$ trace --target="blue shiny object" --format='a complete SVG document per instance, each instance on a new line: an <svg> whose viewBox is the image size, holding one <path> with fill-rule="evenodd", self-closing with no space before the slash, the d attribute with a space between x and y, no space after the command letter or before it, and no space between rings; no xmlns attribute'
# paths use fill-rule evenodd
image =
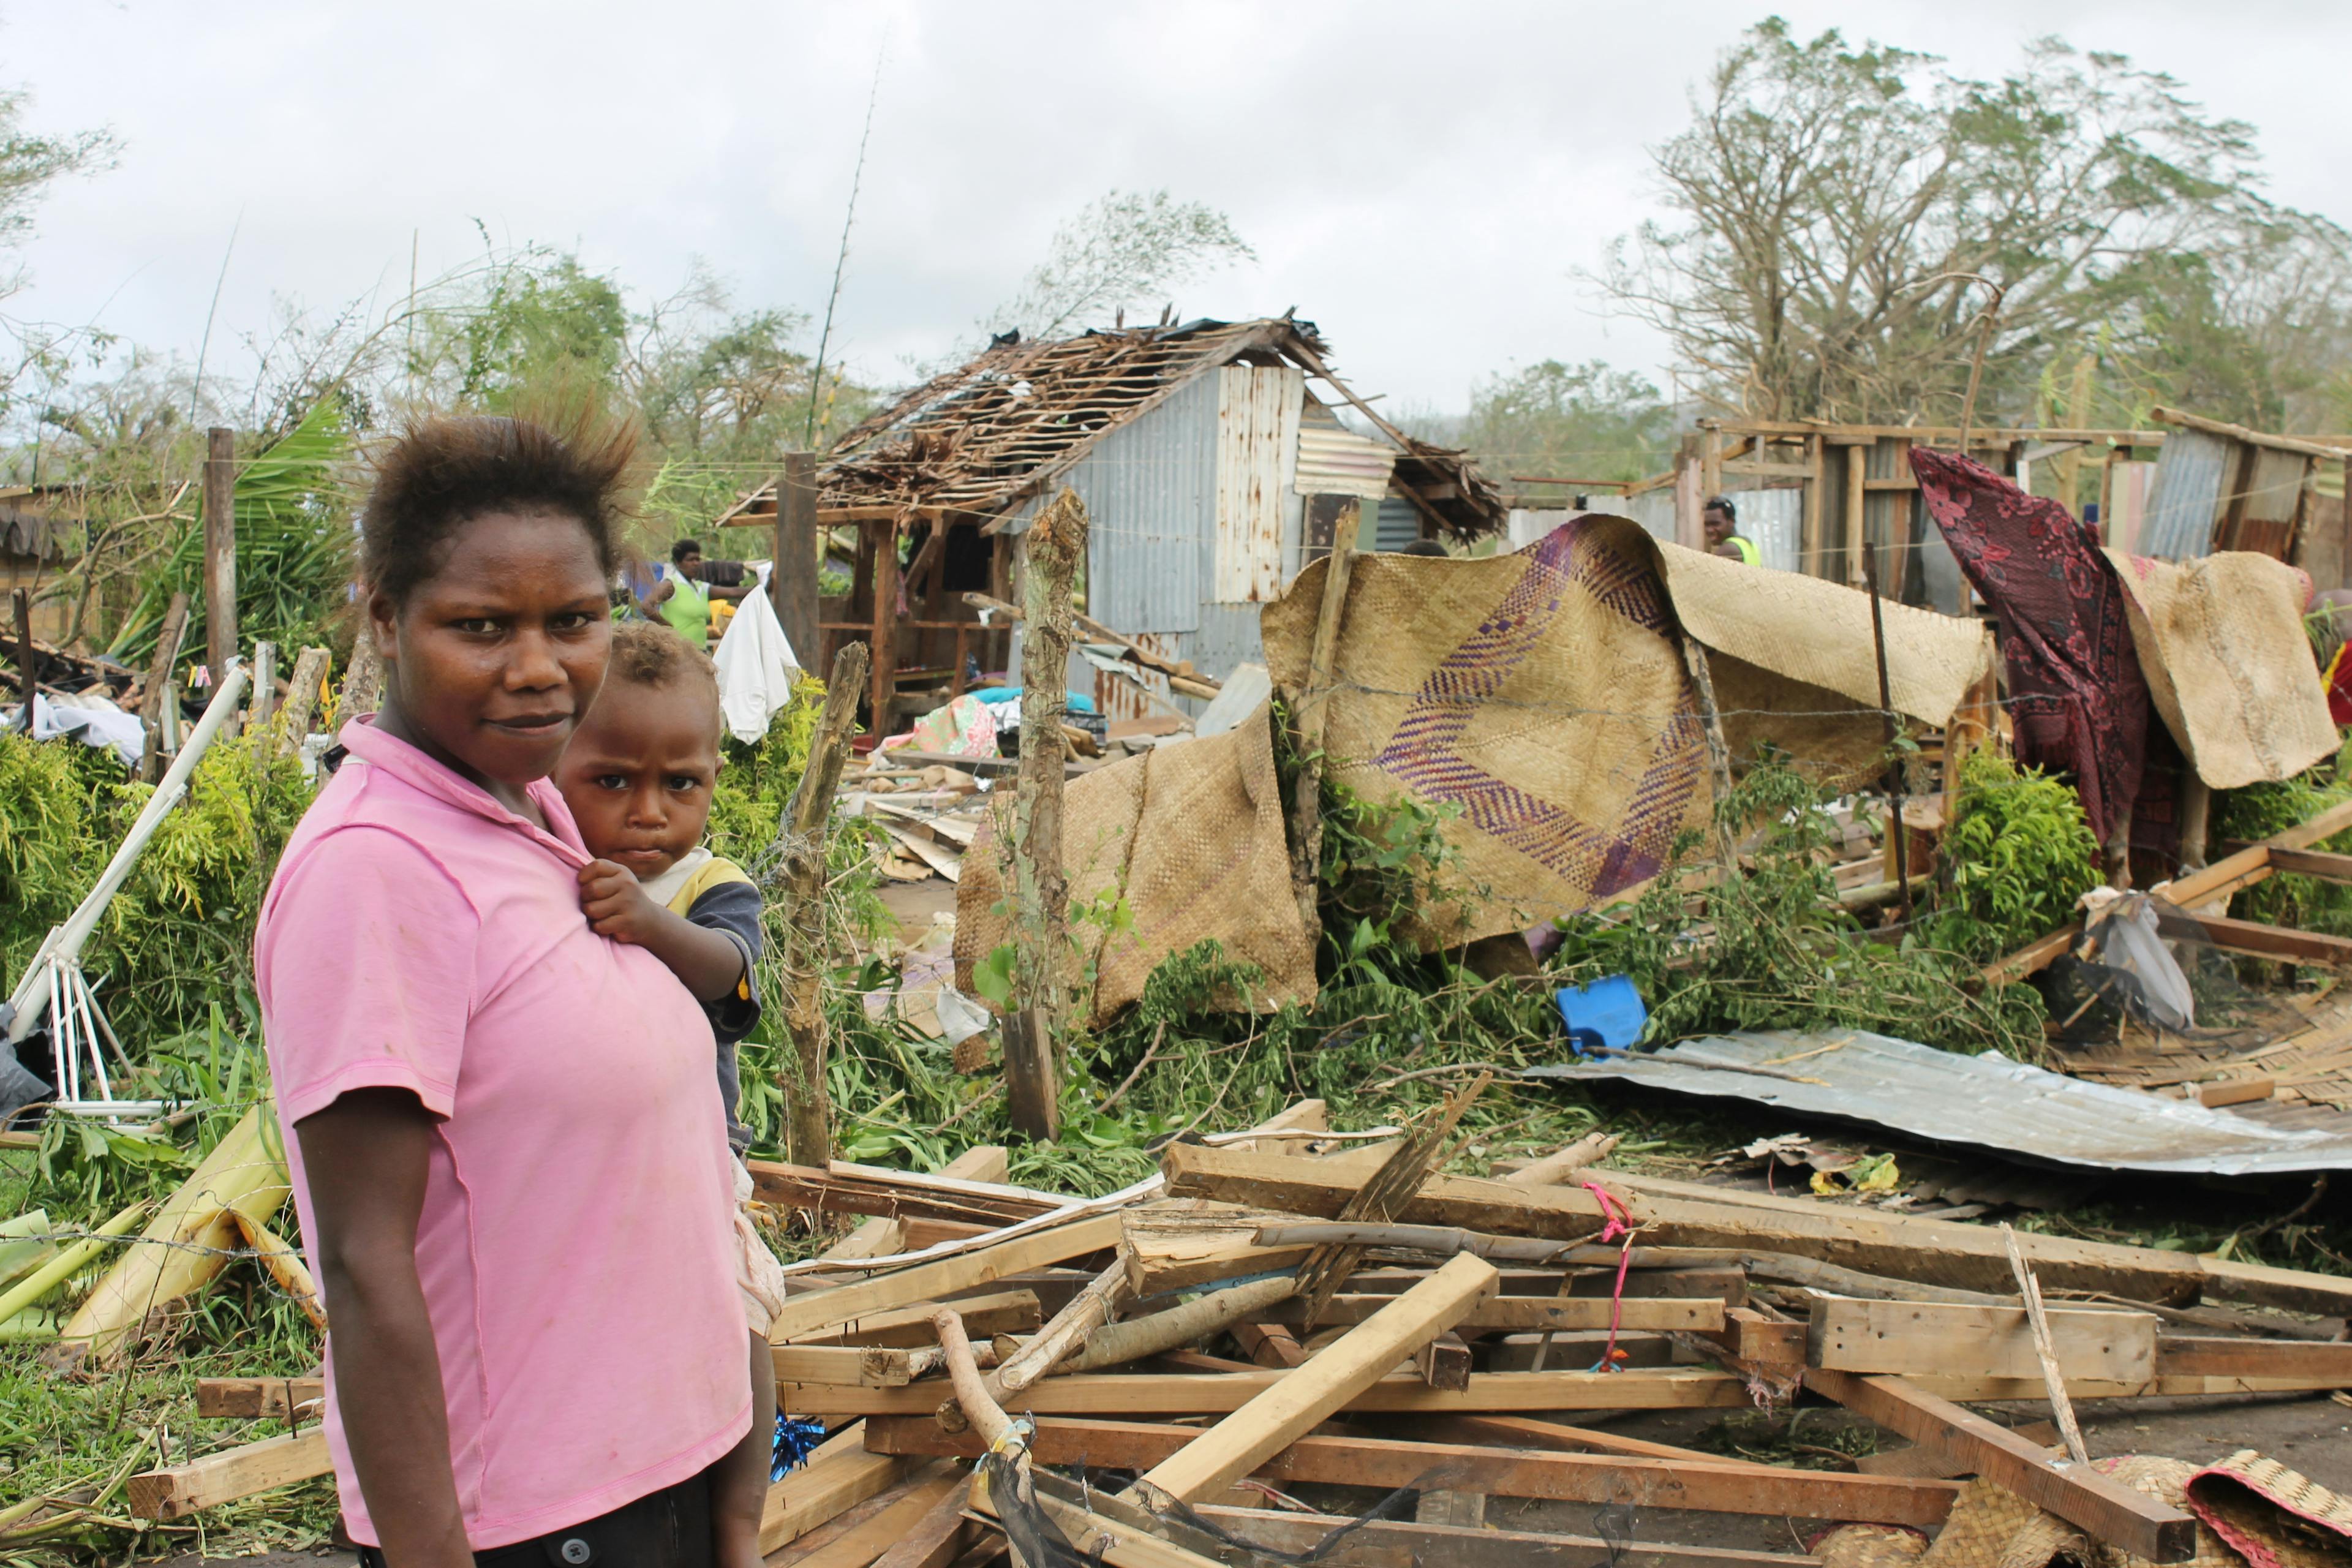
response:
<svg viewBox="0 0 2352 1568"><path fill-rule="evenodd" d="M1555 995L1573 1052L1578 1056L1625 1051L1639 1041L1647 1021L1646 1007L1629 977L1616 974L1584 986L1562 988Z"/></svg>
<svg viewBox="0 0 2352 1568"><path fill-rule="evenodd" d="M778 1412L771 1469L772 1481L782 1480L788 1472L805 1464L811 1452L826 1439L826 1429L820 1420L793 1416Z"/></svg>

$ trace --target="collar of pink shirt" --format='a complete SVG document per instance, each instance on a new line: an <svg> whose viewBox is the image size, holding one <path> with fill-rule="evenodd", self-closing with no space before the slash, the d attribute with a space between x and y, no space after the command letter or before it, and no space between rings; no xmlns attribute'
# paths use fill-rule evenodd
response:
<svg viewBox="0 0 2352 1568"><path fill-rule="evenodd" d="M545 778L531 780L525 788L558 833L550 832L503 806L488 792L414 745L383 731L373 722L375 715L367 713L344 724L338 738L352 757L436 799L499 825L524 833L576 869L591 863L559 791Z"/></svg>

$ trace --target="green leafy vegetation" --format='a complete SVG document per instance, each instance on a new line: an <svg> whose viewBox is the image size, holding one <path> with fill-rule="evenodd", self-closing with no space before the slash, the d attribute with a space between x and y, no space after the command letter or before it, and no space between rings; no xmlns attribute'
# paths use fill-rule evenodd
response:
<svg viewBox="0 0 2352 1568"><path fill-rule="evenodd" d="M1955 819L1945 833L1941 853L1949 874L1932 925L1941 944L1979 961L1990 961L2076 919L2075 900L2101 882L2099 848L2074 788L2035 768L2021 768L1988 749L1972 752L1963 765Z"/></svg>

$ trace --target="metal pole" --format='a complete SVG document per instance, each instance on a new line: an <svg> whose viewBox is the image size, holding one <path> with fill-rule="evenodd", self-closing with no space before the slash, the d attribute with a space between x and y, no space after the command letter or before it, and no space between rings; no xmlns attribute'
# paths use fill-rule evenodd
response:
<svg viewBox="0 0 2352 1568"><path fill-rule="evenodd" d="M37 979L46 964L77 964L81 947L94 930L106 907L165 817L186 793L188 780L211 742L236 710L247 684L247 671L234 661L200 720L91 890L63 924L52 930L28 964L10 999L16 1010L5 1037L10 1045L21 1041L38 1026L50 1000Z"/></svg>
<svg viewBox="0 0 2352 1568"><path fill-rule="evenodd" d="M1906 833L1904 822L1904 786L1900 759L1894 754L1897 726L1891 697L1891 685L1885 647L1874 542L1865 537L1862 542L1864 567L1870 602L1879 692L1881 700L1884 740L1890 754L1885 784L1890 805L1888 820L1903 923L1909 924L1913 910L1908 879Z"/></svg>

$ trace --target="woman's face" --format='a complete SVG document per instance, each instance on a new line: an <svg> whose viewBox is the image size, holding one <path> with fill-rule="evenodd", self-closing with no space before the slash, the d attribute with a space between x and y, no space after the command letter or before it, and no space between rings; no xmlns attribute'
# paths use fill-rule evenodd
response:
<svg viewBox="0 0 2352 1568"><path fill-rule="evenodd" d="M580 520L565 512L534 510L486 511L466 521L445 542L440 567L397 605L380 593L369 602L373 630L386 669L385 726L478 783L517 786L547 775L604 682L611 632L605 584L589 533Z"/></svg>

